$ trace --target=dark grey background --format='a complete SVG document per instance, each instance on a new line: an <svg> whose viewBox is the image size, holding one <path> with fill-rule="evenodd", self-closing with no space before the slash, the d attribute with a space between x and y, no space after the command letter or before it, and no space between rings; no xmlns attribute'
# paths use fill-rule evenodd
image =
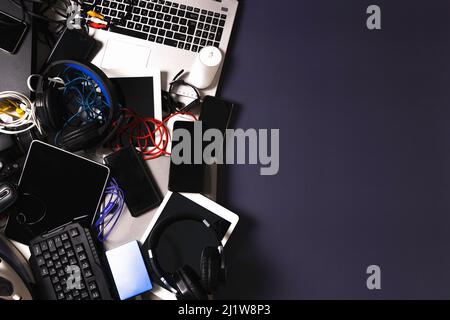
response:
<svg viewBox="0 0 450 320"><path fill-rule="evenodd" d="M450 2L444 1L285 0L281 1L247 0L242 2L223 81L222 96L239 103L236 128L281 128L281 162L279 176L261 177L257 166L232 166L227 169L226 182L222 187L224 202L242 217L228 248L230 279L221 296L227 298L285 298L289 299L338 298L450 298L450 149ZM382 291L374 292L366 288L366 267L372 264L380 265L382 270ZM382 9L382 31L368 31L366 27L366 7L377 3Z"/></svg>

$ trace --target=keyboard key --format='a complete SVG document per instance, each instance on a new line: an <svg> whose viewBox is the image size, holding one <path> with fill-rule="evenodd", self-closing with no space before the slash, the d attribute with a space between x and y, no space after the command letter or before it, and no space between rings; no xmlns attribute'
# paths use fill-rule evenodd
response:
<svg viewBox="0 0 450 320"><path fill-rule="evenodd" d="M220 14L218 13L214 13L214 17L218 18L219 16L220 18Z"/></svg>
<svg viewBox="0 0 450 320"><path fill-rule="evenodd" d="M225 25L225 20L220 20L219 22L219 26L222 27L226 26Z"/></svg>
<svg viewBox="0 0 450 320"><path fill-rule="evenodd" d="M159 37L160 36L164 36L165 34L165 30L164 29L160 29L158 32Z"/></svg>
<svg viewBox="0 0 450 320"><path fill-rule="evenodd" d="M140 1L139 3L139 7L144 8L146 7L146 2L144 1Z"/></svg>
<svg viewBox="0 0 450 320"><path fill-rule="evenodd" d="M156 12L152 11L150 11L149 16L149 17L154 18L156 17Z"/></svg>
<svg viewBox="0 0 450 320"><path fill-rule="evenodd" d="M46 262L46 266L49 268L54 266L54 264L53 260L49 260Z"/></svg>
<svg viewBox="0 0 450 320"><path fill-rule="evenodd" d="M67 255L69 258L74 256L75 254L73 250L72 249L68 249L70 250L67 250Z"/></svg>
<svg viewBox="0 0 450 320"><path fill-rule="evenodd" d="M211 41L207 41L207 46L212 46L213 44L213 42Z"/></svg>
<svg viewBox="0 0 450 320"><path fill-rule="evenodd" d="M64 272L64 268L63 270L62 268L58 270L58 277L60 277L60 278L66 275L65 270Z"/></svg>
<svg viewBox="0 0 450 320"><path fill-rule="evenodd" d="M61 237L59 236L57 236L54 238L55 246L58 248L62 247L63 244L62 243Z"/></svg>
<svg viewBox="0 0 450 320"><path fill-rule="evenodd" d="M57 292L62 291L62 287L60 283L57 283L54 287L55 291Z"/></svg>
<svg viewBox="0 0 450 320"><path fill-rule="evenodd" d="M187 42L189 42L189 43L193 41L193 37L192 36L188 36L187 38Z"/></svg>
<svg viewBox="0 0 450 320"><path fill-rule="evenodd" d="M84 248L82 244L78 244L80 245L77 245L75 249L77 253L81 253L84 252Z"/></svg>
<svg viewBox="0 0 450 320"><path fill-rule="evenodd" d="M149 25L153 26L156 25L156 20L152 19L150 19L149 24Z"/></svg>
<svg viewBox="0 0 450 320"><path fill-rule="evenodd" d="M70 246L72 246L70 242L64 242L63 246L64 244L64 249L68 249L72 247Z"/></svg>
<svg viewBox="0 0 450 320"><path fill-rule="evenodd" d="M169 15L165 15L164 17L164 21L169 22L171 21L172 17Z"/></svg>
<svg viewBox="0 0 450 320"><path fill-rule="evenodd" d="M74 228L70 230L70 236L73 238L77 237L79 234L79 233L78 229Z"/></svg>
<svg viewBox="0 0 450 320"><path fill-rule="evenodd" d="M182 41L185 41L186 39L186 35L184 34L179 33L175 33L174 38L174 39Z"/></svg>
<svg viewBox="0 0 450 320"><path fill-rule="evenodd" d="M82 270L87 269L90 267L88 262L86 261L85 261L81 263L81 269L84 269Z"/></svg>
<svg viewBox="0 0 450 320"><path fill-rule="evenodd" d="M146 8L152 10L154 8L154 4L149 2L149 4L148 2L146 7L148 7Z"/></svg>
<svg viewBox="0 0 450 320"><path fill-rule="evenodd" d="M33 253L35 256L39 256L40 255L42 251L41 250L40 245L36 244L37 245L33 245Z"/></svg>
<svg viewBox="0 0 450 320"><path fill-rule="evenodd" d="M64 248L60 248L59 250L58 248L58 255L63 256L65 253L65 249Z"/></svg>
<svg viewBox="0 0 450 320"><path fill-rule="evenodd" d="M167 21L164 25L164 29L169 30L170 30L172 25L168 22Z"/></svg>
<svg viewBox="0 0 450 320"><path fill-rule="evenodd" d="M210 30L210 26L211 25L207 24L204 26L204 30L209 31Z"/></svg>
<svg viewBox="0 0 450 320"><path fill-rule="evenodd" d="M198 52L198 46L197 45L193 45L191 50L194 52Z"/></svg>
<svg viewBox="0 0 450 320"><path fill-rule="evenodd" d="M176 15L177 14L177 10L174 8L173 7L170 11L171 16L172 15Z"/></svg>
<svg viewBox="0 0 450 320"><path fill-rule="evenodd" d="M202 22L205 22L206 18L206 16L205 15L201 15L199 20Z"/></svg>
<svg viewBox="0 0 450 320"><path fill-rule="evenodd" d="M221 17L221 19L225 19L228 17L224 14L222 14Z"/></svg>
<svg viewBox="0 0 450 320"><path fill-rule="evenodd" d="M58 292L57 297L58 300L64 300L65 298L65 296L63 292Z"/></svg>
<svg viewBox="0 0 450 320"><path fill-rule="evenodd" d="M185 48L184 47L184 44L181 42L178 43L178 48L181 49Z"/></svg>
<svg viewBox="0 0 450 320"><path fill-rule="evenodd" d="M151 28L151 29L150 33L155 34L157 34L158 30L156 27L155 27Z"/></svg>
<svg viewBox="0 0 450 320"><path fill-rule="evenodd" d="M95 299L99 299L100 297L100 296L99 292L95 290L95 291L92 292L91 295L92 293L92 298Z"/></svg>
<svg viewBox="0 0 450 320"><path fill-rule="evenodd" d="M198 14L190 12L187 12L185 17L190 19L197 20L199 16Z"/></svg>
<svg viewBox="0 0 450 320"><path fill-rule="evenodd" d="M195 21L191 21L191 19L188 23L188 29L187 33L191 35L192 35L196 32L195 31L197 24Z"/></svg>
<svg viewBox="0 0 450 320"><path fill-rule="evenodd" d="M169 13L170 9L168 6L164 6L162 9L162 12L167 13Z"/></svg>
<svg viewBox="0 0 450 320"><path fill-rule="evenodd" d="M212 18L208 16L206 19L207 24L208 23L211 23L212 22Z"/></svg>
<svg viewBox="0 0 450 320"><path fill-rule="evenodd" d="M167 31L166 34L167 39L168 38L172 38L174 34L172 31Z"/></svg>
<svg viewBox="0 0 450 320"><path fill-rule="evenodd" d="M222 37L223 32L223 28L218 28L215 39L216 42L220 42Z"/></svg>
<svg viewBox="0 0 450 320"><path fill-rule="evenodd" d="M162 10L162 6L158 4L156 5L155 6L154 10L157 11L161 11Z"/></svg>
<svg viewBox="0 0 450 320"><path fill-rule="evenodd" d="M102 5L106 7L110 5L110 1L108 0L103 0Z"/></svg>
<svg viewBox="0 0 450 320"><path fill-rule="evenodd" d="M89 296L88 292L84 290L82 291L81 292L81 298L83 299L87 299Z"/></svg>
<svg viewBox="0 0 450 320"><path fill-rule="evenodd" d="M206 39L208 36L208 32L204 31L202 34L202 37Z"/></svg>
<svg viewBox="0 0 450 320"><path fill-rule="evenodd" d="M137 23L135 26L135 30L140 31L142 31L142 24Z"/></svg>
<svg viewBox="0 0 450 320"><path fill-rule="evenodd" d="M124 11L125 9L125 5L123 4L119 4L118 9Z"/></svg>
<svg viewBox="0 0 450 320"><path fill-rule="evenodd" d="M40 273L43 278L44 277L48 276L49 274L47 267L43 266L42 268L41 266Z"/></svg>
<svg viewBox="0 0 450 320"><path fill-rule="evenodd" d="M180 32L182 33L186 33L188 29L186 28L188 27L183 26L180 28Z"/></svg>
<svg viewBox="0 0 450 320"><path fill-rule="evenodd" d="M152 35L149 35L148 41L155 42L156 41L156 37L155 36L151 34Z"/></svg>
<svg viewBox="0 0 450 320"><path fill-rule="evenodd" d="M182 10L179 10L177 14L178 17L184 17L186 12Z"/></svg>
<svg viewBox="0 0 450 320"><path fill-rule="evenodd" d="M157 27L162 28L164 24L164 22L159 20L160 21L157 21L156 25Z"/></svg>
<svg viewBox="0 0 450 320"><path fill-rule="evenodd" d="M80 255L79 253L79 260L82 261L86 260L87 258L87 257L85 253L81 253Z"/></svg>
<svg viewBox="0 0 450 320"><path fill-rule="evenodd" d="M49 273L50 277L51 276L55 275L57 271L56 270L54 267L52 267L48 269Z"/></svg>
<svg viewBox="0 0 450 320"><path fill-rule="evenodd" d="M216 18L214 18L212 23L215 25L217 25L219 22L220 21Z"/></svg>
<svg viewBox="0 0 450 320"><path fill-rule="evenodd" d="M179 26L174 24L173 26L172 24L172 30L176 32L179 30Z"/></svg>
<svg viewBox="0 0 450 320"><path fill-rule="evenodd" d="M180 5L180 9L186 10L184 9L186 9L186 5Z"/></svg>
<svg viewBox="0 0 450 320"><path fill-rule="evenodd" d="M194 12L196 13L200 13L200 9L198 8L194 8Z"/></svg>
<svg viewBox="0 0 450 320"><path fill-rule="evenodd" d="M40 266L41 266L45 264L45 261L43 257L41 256L39 257L37 257L36 261L39 267Z"/></svg>
<svg viewBox="0 0 450 320"><path fill-rule="evenodd" d="M132 11L132 13L136 14L140 14L141 10L140 8L136 7L134 7Z"/></svg>
<svg viewBox="0 0 450 320"><path fill-rule="evenodd" d="M140 16L138 15L134 15L133 18L134 23L135 22L139 22L140 20Z"/></svg>
<svg viewBox="0 0 450 320"><path fill-rule="evenodd" d="M185 50L190 50L191 46L190 44L186 44L185 46Z"/></svg>
<svg viewBox="0 0 450 320"><path fill-rule="evenodd" d="M56 261L55 264L55 268L58 269L62 268L62 264L61 261Z"/></svg>
<svg viewBox="0 0 450 320"><path fill-rule="evenodd" d="M54 240L52 239L50 239L47 241L50 252L52 252L56 251L56 247L54 243Z"/></svg>
<svg viewBox="0 0 450 320"><path fill-rule="evenodd" d="M117 11L115 10L111 10L110 14L112 17L116 17L117 15Z"/></svg>
<svg viewBox="0 0 450 320"><path fill-rule="evenodd" d="M208 16L213 16L214 13L211 11L209 11L207 12Z"/></svg>
<svg viewBox="0 0 450 320"><path fill-rule="evenodd" d="M199 44L200 42L200 38L196 38L198 37L194 38L194 44Z"/></svg>
<svg viewBox="0 0 450 320"><path fill-rule="evenodd" d="M147 32L147 34L150 30L150 26L146 25L143 27L143 32Z"/></svg>
<svg viewBox="0 0 450 320"><path fill-rule="evenodd" d="M48 250L48 247L47 242L43 241L45 242L43 242L40 244L42 251L44 251Z"/></svg>
<svg viewBox="0 0 450 320"><path fill-rule="evenodd" d="M197 30L195 34L197 37L201 37L202 35L202 31L198 30Z"/></svg>
<svg viewBox="0 0 450 320"><path fill-rule="evenodd" d="M63 265L68 264L68 258L65 256L64 255L61 259L62 264L65 264Z"/></svg>
<svg viewBox="0 0 450 320"><path fill-rule="evenodd" d="M145 40L147 39L147 34L145 33L140 32L132 30L130 30L115 26L114 26L109 29L113 32L125 35L138 38Z"/></svg>
<svg viewBox="0 0 450 320"><path fill-rule="evenodd" d="M172 16L172 22L175 23L179 23L179 17L174 16L173 18Z"/></svg>
<svg viewBox="0 0 450 320"><path fill-rule="evenodd" d="M89 268L84 270L83 271L85 278L93 277L91 276L93 275L91 270Z"/></svg>
<svg viewBox="0 0 450 320"><path fill-rule="evenodd" d="M51 254L49 252L45 252L43 256L45 260L47 260L51 259Z"/></svg>
<svg viewBox="0 0 450 320"><path fill-rule="evenodd" d="M183 18L180 20L180 24L183 25L187 25L187 19Z"/></svg>
<svg viewBox="0 0 450 320"><path fill-rule="evenodd" d="M52 260L54 261L59 260L59 256L57 252L56 252L52 254Z"/></svg>
<svg viewBox="0 0 450 320"><path fill-rule="evenodd" d="M146 17L142 17L141 19L141 23L146 25L147 24L148 24L149 19Z"/></svg>
<svg viewBox="0 0 450 320"><path fill-rule="evenodd" d="M144 9L141 10L141 15L143 16L147 16L148 14L148 10Z"/></svg>
<svg viewBox="0 0 450 320"><path fill-rule="evenodd" d="M69 259L69 264L72 265L77 265L77 261L76 258L72 257Z"/></svg>
<svg viewBox="0 0 450 320"><path fill-rule="evenodd" d="M209 33L208 38L210 40L214 40L215 36L213 33Z"/></svg>
<svg viewBox="0 0 450 320"><path fill-rule="evenodd" d="M163 38L161 37L157 37L156 41L157 43L162 44L163 42Z"/></svg>

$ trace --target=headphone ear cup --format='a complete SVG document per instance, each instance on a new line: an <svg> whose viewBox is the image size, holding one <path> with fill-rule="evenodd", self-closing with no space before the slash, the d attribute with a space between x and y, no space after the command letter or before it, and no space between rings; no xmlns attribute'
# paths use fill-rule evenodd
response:
<svg viewBox="0 0 450 320"><path fill-rule="evenodd" d="M44 100L43 107L47 115L47 121L48 121L47 125L54 130L58 130L62 128L63 124L63 112L61 102L61 98L60 93L57 88L51 87L45 91L44 96Z"/></svg>
<svg viewBox="0 0 450 320"><path fill-rule="evenodd" d="M90 146L86 144L90 144L95 143L95 141L98 137L98 130L100 125L97 121L93 121L83 125L83 126L72 129L68 129L60 138L60 145L65 149L72 152L77 151Z"/></svg>
<svg viewBox="0 0 450 320"><path fill-rule="evenodd" d="M176 286L179 292L179 298L183 300L206 300L208 299L207 295L202 286L199 277L191 267L187 265L185 265L175 273Z"/></svg>
<svg viewBox="0 0 450 320"><path fill-rule="evenodd" d="M210 294L216 290L219 285L219 278L221 266L221 258L217 248L213 247L207 247L203 249L200 262L200 270L201 282L207 293Z"/></svg>

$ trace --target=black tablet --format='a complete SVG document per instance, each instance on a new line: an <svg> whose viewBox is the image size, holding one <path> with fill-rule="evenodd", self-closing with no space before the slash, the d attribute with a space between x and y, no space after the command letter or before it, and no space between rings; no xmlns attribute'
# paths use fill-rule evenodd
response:
<svg viewBox="0 0 450 320"><path fill-rule="evenodd" d="M93 219L100 202L109 177L109 170L106 166L39 141L33 141L29 150L19 182L19 198L16 212L10 215L5 233L9 238L26 244L34 237L44 232L49 231L82 216L89 216L89 222Z"/></svg>

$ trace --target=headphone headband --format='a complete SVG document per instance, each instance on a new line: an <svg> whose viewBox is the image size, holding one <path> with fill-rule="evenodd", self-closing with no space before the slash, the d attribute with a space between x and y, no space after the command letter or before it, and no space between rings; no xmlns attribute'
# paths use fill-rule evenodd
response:
<svg viewBox="0 0 450 320"><path fill-rule="evenodd" d="M193 221L198 222L206 226L208 230L211 230L214 234L218 244L218 250L222 257L224 256L223 249L219 234L212 224L206 219L202 216L198 214L190 213L192 214L185 214L173 216L165 219L156 225L155 226L149 237L148 244L148 251L151 265L153 270L161 282L175 294L177 293L177 290L167 281L165 272L161 267L159 262L155 255L155 250L160 240L162 235L169 227L178 222L185 221ZM222 259L222 267L224 267L224 260Z"/></svg>

